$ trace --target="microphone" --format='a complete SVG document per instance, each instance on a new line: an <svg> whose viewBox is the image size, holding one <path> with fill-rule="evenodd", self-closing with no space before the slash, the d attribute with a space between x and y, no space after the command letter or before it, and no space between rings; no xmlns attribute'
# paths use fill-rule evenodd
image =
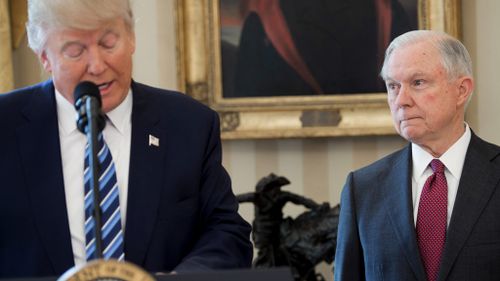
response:
<svg viewBox="0 0 500 281"><path fill-rule="evenodd" d="M90 187L93 192L93 211L96 254L97 258L103 258L101 226L102 228L101 210L100 206L99 181L98 176L101 169L98 158L98 135L103 130L106 123L104 115L101 109L102 103L99 89L96 84L88 81L83 81L76 86L74 93L75 107L78 113L77 118L77 126L79 130L87 136L89 154Z"/></svg>
<svg viewBox="0 0 500 281"><path fill-rule="evenodd" d="M104 115L101 110L102 102L100 92L98 86L92 82L88 81L84 81L79 83L76 87L74 91L74 95L75 107L78 113L77 118L77 128L84 134L88 133L89 127L89 118L95 118L97 129L99 132L103 130L106 124Z"/></svg>

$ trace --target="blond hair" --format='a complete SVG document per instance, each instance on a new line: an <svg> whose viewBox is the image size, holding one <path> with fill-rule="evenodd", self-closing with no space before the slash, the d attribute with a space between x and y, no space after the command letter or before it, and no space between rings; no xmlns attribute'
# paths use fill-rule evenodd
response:
<svg viewBox="0 0 500 281"><path fill-rule="evenodd" d="M28 0L28 21L26 26L29 46L37 54L42 51L47 41L48 34L52 29L61 28L67 28L87 30L96 29L108 22L118 18L122 18L130 32L133 32L134 26L133 14L129 0Z"/></svg>

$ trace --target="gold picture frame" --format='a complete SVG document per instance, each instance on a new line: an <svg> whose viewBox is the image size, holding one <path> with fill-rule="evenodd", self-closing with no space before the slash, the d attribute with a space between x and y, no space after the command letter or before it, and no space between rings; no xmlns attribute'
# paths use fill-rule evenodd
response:
<svg viewBox="0 0 500 281"><path fill-rule="evenodd" d="M340 95L265 97L223 98L222 85L219 0L176 0L177 48L178 56L178 78L180 90L215 109L221 117L221 133L223 139L294 138L375 135L389 135L395 133L386 101L385 93L369 93ZM418 29L442 30L460 39L460 0L418 0Z"/></svg>

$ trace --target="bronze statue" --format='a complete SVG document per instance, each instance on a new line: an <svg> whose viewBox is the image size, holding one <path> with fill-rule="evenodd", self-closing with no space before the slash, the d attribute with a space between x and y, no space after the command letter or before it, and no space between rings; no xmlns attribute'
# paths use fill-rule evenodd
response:
<svg viewBox="0 0 500 281"><path fill-rule="evenodd" d="M237 195L238 202L253 202L255 209L255 215L252 236L258 252L257 257L254 261L254 267L267 267L290 266L296 280L306 280L310 281L325 280L320 274L316 274L314 268L320 261L332 262L335 254L339 207L330 208L329 203L318 204L312 200L290 192L282 191L281 187L290 183L288 179L271 173L269 176L262 178L258 183L254 192ZM282 210L287 202L305 206L308 210L294 219L289 217L283 218Z"/></svg>

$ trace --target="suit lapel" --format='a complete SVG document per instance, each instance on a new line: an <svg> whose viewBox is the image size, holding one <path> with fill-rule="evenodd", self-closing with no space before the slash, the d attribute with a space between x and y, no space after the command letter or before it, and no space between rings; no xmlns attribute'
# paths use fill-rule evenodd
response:
<svg viewBox="0 0 500 281"><path fill-rule="evenodd" d="M125 228L125 253L126 259L142 266L156 219L164 173L165 153L166 142L167 140L165 132L159 126L159 112L154 110L155 107L154 102L137 84L132 83L133 95L132 128L128 195L126 224ZM159 146L150 144L149 139L151 135L159 140Z"/></svg>
<svg viewBox="0 0 500 281"><path fill-rule="evenodd" d="M417 244L413 216L411 182L411 146L409 145L401 152L392 164L392 168L389 169L388 175L381 177L380 186L384 187L384 197L387 198L386 210L390 221L397 236L399 245L402 249L415 275L417 280L426 280L424 268L419 254L419 250Z"/></svg>
<svg viewBox="0 0 500 281"><path fill-rule="evenodd" d="M50 261L56 274L63 272L74 265L66 207L64 184L62 172L58 126L53 84L49 81L44 83L40 91L33 91L31 101L24 109L23 113L27 121L24 126L20 126L17 130L17 134L26 182L28 197L37 229Z"/></svg>
<svg viewBox="0 0 500 281"><path fill-rule="evenodd" d="M498 172L498 167L491 164L490 161L496 156L498 152L490 152L486 150L486 144L473 133L471 140L466 156L451 219L447 235L446 243L438 280L445 280L451 269L459 253L462 249L466 241L481 213L487 204L489 199L494 191L497 184L500 180L500 175Z"/></svg>

